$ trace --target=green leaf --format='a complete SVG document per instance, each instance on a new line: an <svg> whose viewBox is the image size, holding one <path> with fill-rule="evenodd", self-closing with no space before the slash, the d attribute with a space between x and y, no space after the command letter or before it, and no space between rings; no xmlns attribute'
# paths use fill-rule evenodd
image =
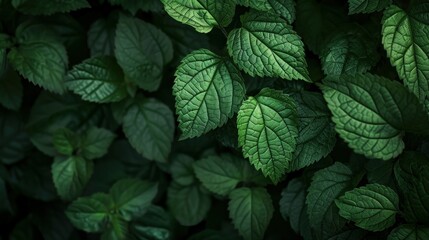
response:
<svg viewBox="0 0 429 240"><path fill-rule="evenodd" d="M322 95L318 93L306 91L302 91L302 92L292 95L297 104L298 111L299 131L296 148L293 154L293 158L290 164L289 171L294 171L303 168L320 160L328 155L332 150L336 142L336 134L329 110L327 107Z"/></svg>
<svg viewBox="0 0 429 240"><path fill-rule="evenodd" d="M296 145L296 139L298 135L297 108L292 98L280 92L266 88L254 97L251 97L243 103L238 114L237 122L239 139L239 143L242 148L244 157L249 158L251 164L253 164L257 170L261 169L264 175L270 177L273 182L278 182L287 169L292 158L292 153L295 149Z"/></svg>
<svg viewBox="0 0 429 240"><path fill-rule="evenodd" d="M338 215L338 209L334 201L346 191L354 187L356 185L353 181L353 172L344 164L337 162L336 163L326 168L320 170L315 173L312 179L311 185L308 189L308 194L306 198L310 223L309 225L324 236L332 234L330 233L335 233L345 225L345 220Z"/></svg>
<svg viewBox="0 0 429 240"><path fill-rule="evenodd" d="M26 14L33 15L51 15L55 13L63 13L90 7L90 4L85 0L39 0L35 1L31 0L11 0L12 4L17 10Z"/></svg>
<svg viewBox="0 0 429 240"><path fill-rule="evenodd" d="M392 0L348 0L349 8L349 14L365 13L369 13L376 12L383 10L387 7L392 3Z"/></svg>
<svg viewBox="0 0 429 240"><path fill-rule="evenodd" d="M321 59L323 71L327 75L354 74L367 72L370 68L376 64L378 60L377 45L374 44L369 37L355 30L353 31L337 34L328 41L326 46L321 50Z"/></svg>
<svg viewBox="0 0 429 240"><path fill-rule="evenodd" d="M185 1L179 0L160 0L164 5L165 10L171 17L180 22L194 27L196 31L203 33L207 33L211 31L213 27L220 26L225 27L230 24L235 12L235 2L230 0L189 0Z"/></svg>
<svg viewBox="0 0 429 240"><path fill-rule="evenodd" d="M25 130L23 121L19 115L12 113L8 113L0 109L0 161L5 164L11 164L16 162L24 158L26 154L31 148L31 142L29 141L29 137Z"/></svg>
<svg viewBox="0 0 429 240"><path fill-rule="evenodd" d="M81 157L74 156L66 158L55 158L55 159L52 165L52 171L53 181L58 193L63 200L72 200L80 196L85 187L92 175L94 166L93 162L85 159Z"/></svg>
<svg viewBox="0 0 429 240"><path fill-rule="evenodd" d="M81 144L81 154L84 158L92 160L93 159L100 158L106 154L107 154L109 147L112 143L116 136L115 134L106 129L94 127L92 127L87 130L86 134L82 137Z"/></svg>
<svg viewBox="0 0 429 240"><path fill-rule="evenodd" d="M325 98L332 113L335 124L336 130L339 134L355 152L371 158L378 158L386 160L397 156L404 150L404 144L402 137L405 131L420 133L427 133L428 117L423 108L419 103L417 98L404 87L398 83L385 78L369 74L360 74L354 76L344 75L336 77L330 76L325 78L321 87Z"/></svg>
<svg viewBox="0 0 429 240"><path fill-rule="evenodd" d="M18 111L21 106L23 95L23 87L21 83L21 80L19 76L16 71L14 71L8 66L6 56L6 50L0 50L0 99L0 104L9 109L12 110ZM2 66L2 62L4 62L4 66ZM5 60L1 60L3 58Z"/></svg>
<svg viewBox="0 0 429 240"><path fill-rule="evenodd" d="M414 225L409 224L405 224L397 227L391 231L387 238L387 240L422 240L429 239L429 228L424 226Z"/></svg>
<svg viewBox="0 0 429 240"><path fill-rule="evenodd" d="M429 224L429 159L421 153L413 152L405 152L396 163L394 169L395 176L403 196L403 200L402 205L405 219L409 222L417 222Z"/></svg>
<svg viewBox="0 0 429 240"><path fill-rule="evenodd" d="M115 204L115 208L117 209L122 218L128 221L132 220L142 215L146 212L152 201L155 197L157 193L158 189L158 185L153 183L136 179L124 179L115 183L111 188L109 192L110 195Z"/></svg>
<svg viewBox="0 0 429 240"><path fill-rule="evenodd" d="M181 185L186 186L193 184L195 181L194 171L193 167L194 159L191 157L187 155L183 154L176 154L172 159L170 167L171 177L172 175L173 180Z"/></svg>
<svg viewBox="0 0 429 240"><path fill-rule="evenodd" d="M117 216L113 216L110 220L110 225L111 225L106 231L105 230L101 236L100 240L124 240L129 239L128 234L129 236L128 227L128 222L124 220Z"/></svg>
<svg viewBox="0 0 429 240"><path fill-rule="evenodd" d="M197 177L207 189L215 193L222 195L226 195L233 190L242 179L241 169L240 167L244 166L241 162L245 161L228 154L218 156L209 156L195 162L194 165L195 173Z"/></svg>
<svg viewBox="0 0 429 240"><path fill-rule="evenodd" d="M21 24L16 31L16 36L18 40L19 38L17 47L13 47L8 54L8 59L10 63L22 76L35 84L44 88L52 92L62 94L65 90L64 79L68 62L67 53L63 44L51 38L44 38L45 35L37 35L37 30L24 24Z"/></svg>
<svg viewBox="0 0 429 240"><path fill-rule="evenodd" d="M144 157L153 160L162 162L166 161L171 149L171 144L173 140L175 124L173 114L170 109L166 105L159 101L154 99L145 99L139 96L135 98L134 103L128 108L123 121L123 131L133 147Z"/></svg>
<svg viewBox="0 0 429 240"><path fill-rule="evenodd" d="M282 17L290 24L294 22L296 17L295 2L294 0L268 0L268 2L274 12L278 14Z"/></svg>
<svg viewBox="0 0 429 240"><path fill-rule="evenodd" d="M211 206L211 197L200 185L194 184L187 186L183 186L173 181L168 188L167 197L167 205L170 211L175 218L181 225L186 226L192 226L197 224L204 220Z"/></svg>
<svg viewBox="0 0 429 240"><path fill-rule="evenodd" d="M79 143L80 139L79 138L75 133L70 130L66 128L61 128L57 130L56 130L52 138L53 140L53 144L58 153L68 156L72 156L74 151L79 147Z"/></svg>
<svg viewBox="0 0 429 240"><path fill-rule="evenodd" d="M304 46L300 38L288 23L277 15L269 13L252 12L241 16L242 27L231 31L228 36L227 45L229 53L240 68L250 75L253 76L279 77L290 80L295 79L310 81L307 69L307 64L305 59Z"/></svg>
<svg viewBox="0 0 429 240"><path fill-rule="evenodd" d="M108 55L112 56L114 55L116 26L118 21L118 14L111 14L106 18L101 18L92 23L88 31L88 35L87 44L90 50L92 56Z"/></svg>
<svg viewBox="0 0 429 240"><path fill-rule="evenodd" d="M407 13L396 5L392 5L384 11L382 31L382 42L392 65L396 67L398 74L408 88L423 102L429 98L429 65L426 64L429 57L428 33L429 29L429 25L423 22L411 15ZM419 5L414 6L419 8ZM427 14L427 12L422 14Z"/></svg>
<svg viewBox="0 0 429 240"><path fill-rule="evenodd" d="M169 230L163 228L144 226L135 226L134 229L135 235L136 235L138 239L145 239L164 240L168 240L171 238Z"/></svg>
<svg viewBox="0 0 429 240"><path fill-rule="evenodd" d="M395 217L399 207L399 198L395 191L386 186L378 184L367 184L366 186L360 187L347 192L336 201L336 204L340 210L339 214L346 219L355 222L356 226L371 231L382 231L392 226L395 222Z"/></svg>
<svg viewBox="0 0 429 240"><path fill-rule="evenodd" d="M66 211L66 215L73 225L77 228L84 231L89 232L100 232L106 229L107 225L109 221L109 216L110 212L114 209L114 204L110 196L104 193L97 193L88 197L83 197L79 198L71 203L68 207Z"/></svg>
<svg viewBox="0 0 429 240"><path fill-rule="evenodd" d="M109 56L103 56L101 57L96 57L88 59L79 64L74 66L72 70L67 73L66 80L66 85L68 89L81 96L83 100L100 103L113 102L119 102L127 96L127 87L122 70L113 57Z"/></svg>
<svg viewBox="0 0 429 240"><path fill-rule="evenodd" d="M173 49L171 41L166 34L152 25L136 18L120 16L116 30L115 45L115 55L118 63L122 68L127 78L143 89L149 91L155 91L159 88L163 75L163 67L172 60L173 54Z"/></svg>
<svg viewBox="0 0 429 240"><path fill-rule="evenodd" d="M307 207L305 202L306 198L306 185L302 180L298 179L292 179L288 184L286 188L281 192L281 198L279 203L280 207L280 212L283 218L289 222L291 227L296 233L300 233L305 240L311 238L311 229L309 225L309 217L307 213Z"/></svg>
<svg viewBox="0 0 429 240"><path fill-rule="evenodd" d="M222 58L208 50L197 50L185 57L175 73L176 79L173 88L173 93L176 97L176 111L178 115L179 127L183 133L181 139L191 138L199 136L226 123L238 109L245 95L245 89L243 80L238 69L227 59Z"/></svg>
<svg viewBox="0 0 429 240"><path fill-rule="evenodd" d="M263 188L240 188L231 192L229 196L230 200L228 206L229 214L235 227L239 232L242 237L246 240L254 240L263 239L264 235L273 215L274 209L270 194Z"/></svg>
<svg viewBox="0 0 429 240"><path fill-rule="evenodd" d="M265 11L271 10L271 6L269 2L265 0L236 0L237 4L256 9L256 10Z"/></svg>

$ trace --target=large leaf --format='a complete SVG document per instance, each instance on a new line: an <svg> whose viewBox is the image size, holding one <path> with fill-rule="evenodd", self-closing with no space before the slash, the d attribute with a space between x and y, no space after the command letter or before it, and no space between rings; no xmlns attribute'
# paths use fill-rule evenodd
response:
<svg viewBox="0 0 429 240"><path fill-rule="evenodd" d="M173 49L171 41L167 35L152 25L136 18L121 16L116 29L115 44L115 55L118 63L122 68L127 78L143 89L149 91L154 91L159 88L163 75L163 67L172 60L173 54Z"/></svg>
<svg viewBox="0 0 429 240"><path fill-rule="evenodd" d="M392 0L348 0L349 8L349 14L366 13L370 13L383 10L384 9L389 6L392 2Z"/></svg>
<svg viewBox="0 0 429 240"><path fill-rule="evenodd" d="M63 44L53 38L43 34L38 35L37 30L33 27L23 24L16 30L16 36L19 40L17 46L11 49L7 56L10 63L23 77L40 86L52 92L63 94L65 90L64 79L68 62L67 52Z"/></svg>
<svg viewBox="0 0 429 240"><path fill-rule="evenodd" d="M424 226L414 225L409 224L405 224L397 227L391 231L391 232L387 238L389 240L424 240L429 239L429 228Z"/></svg>
<svg viewBox="0 0 429 240"><path fill-rule="evenodd" d="M297 110L294 101L288 96L278 91L265 88L256 97L251 97L243 103L238 114L237 122L239 139L239 144L242 146L243 156L248 157L257 170L261 169L264 175L270 177L274 182L278 182L287 169L292 158L292 153L295 149L296 145L296 139L298 135Z"/></svg>
<svg viewBox="0 0 429 240"><path fill-rule="evenodd" d="M26 14L33 15L50 15L56 13L61 13L68 12L79 9L84 8L90 7L89 3L85 0L39 0L35 1L31 0L12 0L12 5L18 10Z"/></svg>
<svg viewBox="0 0 429 240"><path fill-rule="evenodd" d="M197 184L193 184L188 186L183 186L173 181L168 188L167 197L167 204L172 214L181 225L188 226L192 226L197 224L201 222L206 216L211 206L211 197L203 187Z"/></svg>
<svg viewBox="0 0 429 240"><path fill-rule="evenodd" d="M298 170L318 161L327 156L332 150L336 142L336 134L329 110L321 94L307 91L303 91L292 96L297 103L299 127L299 134L297 140L297 145L293 155L293 159L288 170L291 171Z"/></svg>
<svg viewBox="0 0 429 240"><path fill-rule="evenodd" d="M270 195L264 188L240 188L231 192L229 196L230 200L228 206L229 214L235 227L246 240L262 240L273 215L274 209Z"/></svg>
<svg viewBox="0 0 429 240"><path fill-rule="evenodd" d="M176 77L175 83L173 87L173 93L176 97L176 111L178 115L179 126L183 133L181 139L196 137L201 135L224 124L238 109L245 95L245 89L243 80L238 69L227 59L222 58L208 50L197 50L185 57L175 73Z"/></svg>
<svg viewBox="0 0 429 240"><path fill-rule="evenodd" d="M87 232L100 232L106 228L109 221L109 217L110 211L114 210L114 205L112 200L110 196L104 193L96 193L96 194L86 197L79 198L76 200L67 208L66 213L67 217L76 228L83 230Z"/></svg>
<svg viewBox="0 0 429 240"><path fill-rule="evenodd" d="M58 193L62 199L67 200L72 200L79 196L88 182L92 175L94 166L93 162L85 159L81 157L69 157L67 158L55 158L54 162L52 166L52 174L54 183Z"/></svg>
<svg viewBox="0 0 429 240"><path fill-rule="evenodd" d="M383 46L386 50L391 63L395 66L400 78L404 80L405 85L423 102L429 99L429 66L426 61L429 57L429 46L427 43L429 40L429 27L428 23L422 22L418 17L408 13L394 4L385 10L383 18L382 37ZM424 11L420 13L427 19L429 13ZM417 5L413 8L425 10L424 6Z"/></svg>
<svg viewBox="0 0 429 240"><path fill-rule="evenodd" d="M127 96L127 85L124 79L123 72L113 57L105 56L100 57L96 57L88 59L79 64L74 66L72 70L68 72L66 79L66 85L68 89L81 96L83 100L100 103L121 101L123 99Z"/></svg>
<svg viewBox="0 0 429 240"><path fill-rule="evenodd" d="M369 74L352 76L344 75L337 77L329 77L325 78L321 87L325 98L332 113L335 124L336 130L339 134L349 145L356 152L372 158L378 158L386 160L397 156L404 150L404 143L402 139L404 131L420 133L427 133L428 118L423 108L419 103L418 99L405 88L398 83L385 78Z"/></svg>
<svg viewBox="0 0 429 240"><path fill-rule="evenodd" d="M241 16L242 27L231 31L228 36L227 44L229 53L240 68L250 75L255 76L279 77L290 80L295 79L310 81L307 69L307 65L304 52L304 46L300 38L287 22L275 14L269 13L252 12Z"/></svg>
<svg viewBox="0 0 429 240"><path fill-rule="evenodd" d="M154 99L145 99L139 96L134 99L133 104L128 109L123 121L123 131L133 147L143 156L149 159L164 162L166 161L171 149L171 144L173 140L175 126L173 113L166 105Z"/></svg>
<svg viewBox="0 0 429 240"><path fill-rule="evenodd" d="M155 197L157 193L158 189L158 185L153 183L136 179L124 179L115 183L111 188L109 192L111 196L116 208L123 219L129 221L141 216L145 213Z"/></svg>
<svg viewBox="0 0 429 240"><path fill-rule="evenodd" d="M173 18L178 21L191 26L195 28L196 31L203 33L207 33L211 31L213 27L219 26L224 27L228 25L231 22L235 12L235 2L230 0L160 0L163 2L166 12Z"/></svg>
<svg viewBox="0 0 429 240"><path fill-rule="evenodd" d="M336 201L336 204L340 210L339 214L346 219L355 222L356 226L371 231L381 231L392 226L395 222L395 218L396 214L399 210L399 197L391 188L378 184L368 184L368 185L348 191Z"/></svg>
<svg viewBox="0 0 429 240"><path fill-rule="evenodd" d="M335 199L340 196L346 191L354 187L355 183L353 180L353 174L349 167L341 163L337 162L329 167L328 167L318 171L314 174L310 187L308 189L308 194L306 200L308 207L309 218L311 227L325 236L331 233L335 233L345 225L345 220L338 215L338 209L335 203Z"/></svg>

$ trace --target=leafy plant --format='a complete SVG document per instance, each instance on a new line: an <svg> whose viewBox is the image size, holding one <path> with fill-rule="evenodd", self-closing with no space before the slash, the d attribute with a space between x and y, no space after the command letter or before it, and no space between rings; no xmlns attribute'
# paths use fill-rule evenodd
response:
<svg viewBox="0 0 429 240"><path fill-rule="evenodd" d="M0 239L48 239L158 240L177 239L290 239L320 240L349 239L427 240L429 236L429 3L425 0L203 0L37 0L0 0L0 208L1 222Z"/></svg>

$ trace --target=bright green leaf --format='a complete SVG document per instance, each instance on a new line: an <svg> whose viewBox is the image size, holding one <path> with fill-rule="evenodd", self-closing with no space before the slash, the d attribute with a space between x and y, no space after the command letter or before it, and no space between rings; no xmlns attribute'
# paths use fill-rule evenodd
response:
<svg viewBox="0 0 429 240"><path fill-rule="evenodd" d="M367 184L367 185L347 192L336 201L336 204L340 210L339 214L343 217L354 222L359 227L371 231L381 231L390 227L395 223L395 217L399 207L399 198L395 191L386 186L378 184Z"/></svg>
<svg viewBox="0 0 429 240"><path fill-rule="evenodd" d="M154 99L145 99L139 96L134 99L134 103L129 107L123 120L123 131L133 147L144 157L148 158L148 159L162 162L166 161L171 149L171 144L173 140L175 124L173 114L170 109L166 105L159 101Z"/></svg>
<svg viewBox="0 0 429 240"><path fill-rule="evenodd" d="M273 215L274 209L270 194L263 188L240 188L231 192L229 196L230 200L228 206L229 214L235 227L239 232L242 237L246 240L262 240Z"/></svg>
<svg viewBox="0 0 429 240"><path fill-rule="evenodd" d="M307 69L307 64L305 59L304 46L300 38L288 23L276 14L268 13L252 12L241 16L242 27L231 31L228 36L227 46L229 53L240 68L250 75L255 76L279 77L290 80L295 79L310 81Z"/></svg>
<svg viewBox="0 0 429 240"><path fill-rule="evenodd" d="M239 71L228 59L224 59L220 57L208 50L197 50L185 57L175 73L176 79L173 88L173 93L176 97L176 111L178 115L179 127L183 131L182 139L196 137L201 135L226 123L238 109L245 95L245 89L243 81Z"/></svg>
<svg viewBox="0 0 429 240"><path fill-rule="evenodd" d="M63 200L73 200L81 194L92 175L94 166L93 162L85 159L81 157L72 156L64 159L59 157L54 160L52 167L52 174L54 183L58 193Z"/></svg>
<svg viewBox="0 0 429 240"><path fill-rule="evenodd" d="M383 10L387 7L392 3L392 0L348 0L349 8L349 14L366 13L370 13L379 11Z"/></svg>
<svg viewBox="0 0 429 240"><path fill-rule="evenodd" d="M118 63L122 68L127 78L143 89L149 91L154 91L159 88L163 75L163 67L172 60L173 54L173 49L171 41L168 36L156 27L137 18L120 16L116 30L115 45L115 55Z"/></svg>
<svg viewBox="0 0 429 240"><path fill-rule="evenodd" d="M68 89L81 96L83 100L101 103L122 101L127 95L127 88L123 73L121 69L114 58L109 56L103 56L101 57L96 57L88 59L79 64L74 66L72 70L68 72L66 79L66 85Z"/></svg>
<svg viewBox="0 0 429 240"><path fill-rule="evenodd" d="M243 103L238 114L237 122L239 139L239 143L242 148L244 157L249 158L251 163L257 170L261 169L264 175L270 177L273 182L278 182L287 169L292 158L292 153L295 149L296 145L296 139L298 135L297 108L292 98L280 92L265 88L256 97L251 97Z"/></svg>
<svg viewBox="0 0 429 240"><path fill-rule="evenodd" d="M325 98L332 113L335 124L336 130L339 134L349 145L356 152L372 158L378 158L386 160L397 156L404 150L404 144L402 137L405 131L420 133L427 132L427 125L429 122L427 115L415 96L398 83L385 78L369 74L352 76L344 75L337 77L326 77L321 87Z"/></svg>
<svg viewBox="0 0 429 240"><path fill-rule="evenodd" d="M207 33L211 31L213 27L219 26L224 27L230 24L235 12L235 2L230 0L160 0L164 5L166 11L171 17L180 22L194 27L196 31L203 33Z"/></svg>

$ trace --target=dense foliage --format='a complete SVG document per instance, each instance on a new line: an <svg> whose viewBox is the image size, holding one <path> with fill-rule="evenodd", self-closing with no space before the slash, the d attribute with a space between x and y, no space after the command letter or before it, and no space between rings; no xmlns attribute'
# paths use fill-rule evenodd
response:
<svg viewBox="0 0 429 240"><path fill-rule="evenodd" d="M180 239L201 240L270 239L341 240L379 239L400 240L428 240L429 234L429 0L116 0L0 0L0 239L23 240L39 239L54 240L92 239L115 240L155 240Z"/></svg>

